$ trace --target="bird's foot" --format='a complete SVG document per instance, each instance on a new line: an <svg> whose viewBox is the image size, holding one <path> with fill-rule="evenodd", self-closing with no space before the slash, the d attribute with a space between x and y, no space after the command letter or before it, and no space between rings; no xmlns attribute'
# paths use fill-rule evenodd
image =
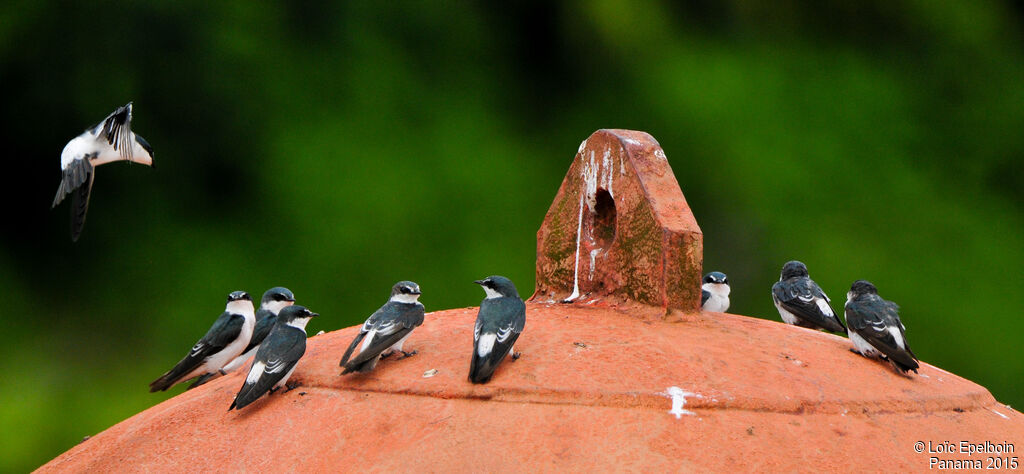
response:
<svg viewBox="0 0 1024 474"><path fill-rule="evenodd" d="M849 348L848 350L852 353L859 355L861 355L861 353L855 349L853 348Z"/></svg>
<svg viewBox="0 0 1024 474"><path fill-rule="evenodd" d="M521 352L514 352L511 356L512 360L518 360L521 356L522 355Z"/></svg>
<svg viewBox="0 0 1024 474"><path fill-rule="evenodd" d="M380 360L382 360L387 358L394 354L395 351L392 350L385 353L382 353L380 356Z"/></svg>
<svg viewBox="0 0 1024 474"><path fill-rule="evenodd" d="M280 387L273 387L268 391L268 395L274 393L280 389Z"/></svg>
<svg viewBox="0 0 1024 474"><path fill-rule="evenodd" d="M224 371L222 367L221 369L218 369L218 371L222 376L226 376L227 374L228 373Z"/></svg>
<svg viewBox="0 0 1024 474"><path fill-rule="evenodd" d="M410 352L402 351L398 351L403 353L402 357L397 358L396 360L400 360L411 357L419 353L418 352L417 350L414 350Z"/></svg>
<svg viewBox="0 0 1024 474"><path fill-rule="evenodd" d="M286 393L291 391L301 386L302 385L300 382L296 382L291 384L286 383L285 385L286 389L281 393Z"/></svg>

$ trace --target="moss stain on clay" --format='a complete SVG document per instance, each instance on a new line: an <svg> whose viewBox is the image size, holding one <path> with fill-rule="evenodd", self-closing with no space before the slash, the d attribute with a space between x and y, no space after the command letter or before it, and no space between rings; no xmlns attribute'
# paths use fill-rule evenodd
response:
<svg viewBox="0 0 1024 474"><path fill-rule="evenodd" d="M617 238L617 246L624 260L631 263L623 268L625 286L621 289L629 298L640 302L657 305L662 303L660 295L654 290L661 286L651 279L649 272L644 270L661 266L661 249L662 231L644 201L638 201L629 214L631 220L620 230L620 234Z"/></svg>

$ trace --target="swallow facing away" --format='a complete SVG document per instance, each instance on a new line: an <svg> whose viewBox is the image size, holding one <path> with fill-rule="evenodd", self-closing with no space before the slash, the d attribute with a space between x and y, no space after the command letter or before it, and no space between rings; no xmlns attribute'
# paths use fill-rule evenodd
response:
<svg viewBox="0 0 1024 474"><path fill-rule="evenodd" d="M788 324L814 329L821 329L836 333L846 333L846 328L829 304L830 300L819 286L809 278L807 268L801 261L791 261L784 264L779 281L772 286L772 297L783 321Z"/></svg>
<svg viewBox="0 0 1024 474"><path fill-rule="evenodd" d="M255 323L254 309L250 295L243 291L235 291L228 295L226 309L203 337L196 343L185 357L169 371L150 384L150 392L163 391L179 382L212 373L216 373L241 353L250 340Z"/></svg>
<svg viewBox="0 0 1024 474"><path fill-rule="evenodd" d="M71 241L77 241L83 229L89 202L89 198L94 179L95 167L106 163L123 160L153 166L153 149L145 139L131 131L132 103L130 102L116 110L100 123L88 129L67 143L61 154L62 179L51 208L60 204L68 194L72 194L71 219Z"/></svg>
<svg viewBox="0 0 1024 474"><path fill-rule="evenodd" d="M469 380L473 383L487 383L500 363L510 352L514 361L521 355L514 351L514 344L525 327L526 315L526 307L519 295L512 281L502 276L491 276L483 280L478 280L474 283L481 285L487 295L480 305L474 329L474 344L469 375Z"/></svg>
<svg viewBox="0 0 1024 474"><path fill-rule="evenodd" d="M729 306L729 295L731 290L729 285L727 276L723 273L717 271L706 274L703 279L702 288L702 309L706 311L723 312L727 311Z"/></svg>
<svg viewBox="0 0 1024 474"><path fill-rule="evenodd" d="M404 343L414 329L424 322L424 305L417 300L421 294L419 285L410 281L400 281L392 287L390 300L369 317L342 357L339 365L344 367L342 375L352 372L366 373L373 370L380 359L387 357L396 352L402 352L404 358L414 355L417 351L407 352L403 350ZM355 357L350 359L353 352L361 341L360 351Z"/></svg>
<svg viewBox="0 0 1024 474"><path fill-rule="evenodd" d="M878 295L877 288L868 281L858 280L852 284L845 307L846 320L849 327L849 337L857 352L867 357L879 357L890 362L895 369L903 374L909 371L917 372L919 364L905 337L905 328L898 315L899 308L895 303L885 300Z"/></svg>
<svg viewBox="0 0 1024 474"><path fill-rule="evenodd" d="M296 388L297 384L287 385L288 380L305 351L307 335L305 328L310 319L319 315L302 306L292 305L284 308L280 311L277 322L259 347L245 381L228 410L244 408L266 393L273 393L283 386L287 386L286 392Z"/></svg>
<svg viewBox="0 0 1024 474"><path fill-rule="evenodd" d="M243 353L230 362L217 372L206 374L198 378L187 389L191 389L203 384L215 377L226 374L242 366L256 351L261 343L269 333L276 322L279 313L282 308L294 304L295 298L291 291L283 287L275 287L268 290L263 294L260 307L255 314L256 320L252 336Z"/></svg>

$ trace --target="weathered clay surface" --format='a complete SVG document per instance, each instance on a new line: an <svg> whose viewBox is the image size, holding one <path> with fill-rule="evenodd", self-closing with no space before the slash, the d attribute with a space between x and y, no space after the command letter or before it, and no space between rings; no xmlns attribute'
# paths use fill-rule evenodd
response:
<svg viewBox="0 0 1024 474"><path fill-rule="evenodd" d="M532 302L552 302L570 300L575 303L585 303L596 300L621 303L634 302L660 309L663 316L669 308L691 313L699 310L702 257L702 234L685 200L664 153L655 139L646 133L627 130L599 130L583 142L538 232L537 285ZM637 313L648 313L638 308Z"/></svg>
<svg viewBox="0 0 1024 474"><path fill-rule="evenodd" d="M372 374L341 376L338 361L358 329L352 327L312 338L292 380L304 384L300 389L265 397L239 412L226 410L244 379L244 371L233 373L159 404L100 433L41 467L42 472L262 471L271 472L399 471L403 472L768 471L923 471L929 468L929 455L915 452L915 442L1008 442L1024 448L1024 415L996 402L984 387L924 363L919 375L899 376L885 364L850 353L848 339L755 318L698 311L702 236L656 141L642 132L602 129L584 142L538 234L537 290L527 307L527 326L515 347L524 355L517 361L506 360L488 385L472 385L467 380L476 308L432 312L404 345L420 354L405 360L385 359ZM955 453L946 459L980 459ZM572 304L554 303L571 297ZM673 400L672 393L690 394Z"/></svg>
<svg viewBox="0 0 1024 474"><path fill-rule="evenodd" d="M348 328L309 339L309 350L292 377L304 385L290 393L267 396L241 411L226 412L245 375L240 371L173 398L104 431L43 466L42 471L102 472L119 471L340 471L345 470L519 472L562 470L717 470L849 470L927 470L927 457L912 450L917 440L966 440L1024 443L1024 415L996 402L985 388L924 363L918 376L899 376L886 365L850 353L847 339L769 321L718 313L685 316L681 322L639 321L614 306L590 305L528 304L528 327L516 345L523 358L505 362L491 383L479 387L466 381L475 308L431 312L406 344L420 354L405 360L384 360L372 374L340 377L338 360L357 329ZM669 386L691 392L684 407L694 415L673 416Z"/></svg>

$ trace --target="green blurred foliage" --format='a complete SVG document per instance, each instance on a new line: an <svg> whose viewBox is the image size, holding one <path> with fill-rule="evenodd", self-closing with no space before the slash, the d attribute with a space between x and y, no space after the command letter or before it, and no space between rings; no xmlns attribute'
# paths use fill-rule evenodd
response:
<svg viewBox="0 0 1024 474"><path fill-rule="evenodd" d="M654 1L451 5L420 2L43 2L16 0L0 4L0 77L8 185L3 191L8 215L0 258L0 284L6 291L0 387L0 471L32 469L88 436L181 391L149 395L146 384L174 364L220 312L227 292L243 288L256 295L275 284L291 287L301 303L325 315L310 324L310 333L355 325L384 301L392 282L409 278L421 284L428 311L477 305L482 295L472 280L491 274L507 275L528 295L532 289L536 231L581 140L600 127L646 130L660 141L704 233L705 268L727 272L733 285L732 312L777 320L768 291L784 261L800 258L840 308L850 281L866 277L901 306L912 347L924 360L983 384L1002 402L1024 406L1024 357L1021 353L1024 244L1024 28L1020 2L851 1L843 2ZM84 236L74 246L68 239L67 208L47 209L59 181L58 157L66 141L129 99L135 102L135 129L156 147L156 170L122 163L100 167Z"/></svg>

